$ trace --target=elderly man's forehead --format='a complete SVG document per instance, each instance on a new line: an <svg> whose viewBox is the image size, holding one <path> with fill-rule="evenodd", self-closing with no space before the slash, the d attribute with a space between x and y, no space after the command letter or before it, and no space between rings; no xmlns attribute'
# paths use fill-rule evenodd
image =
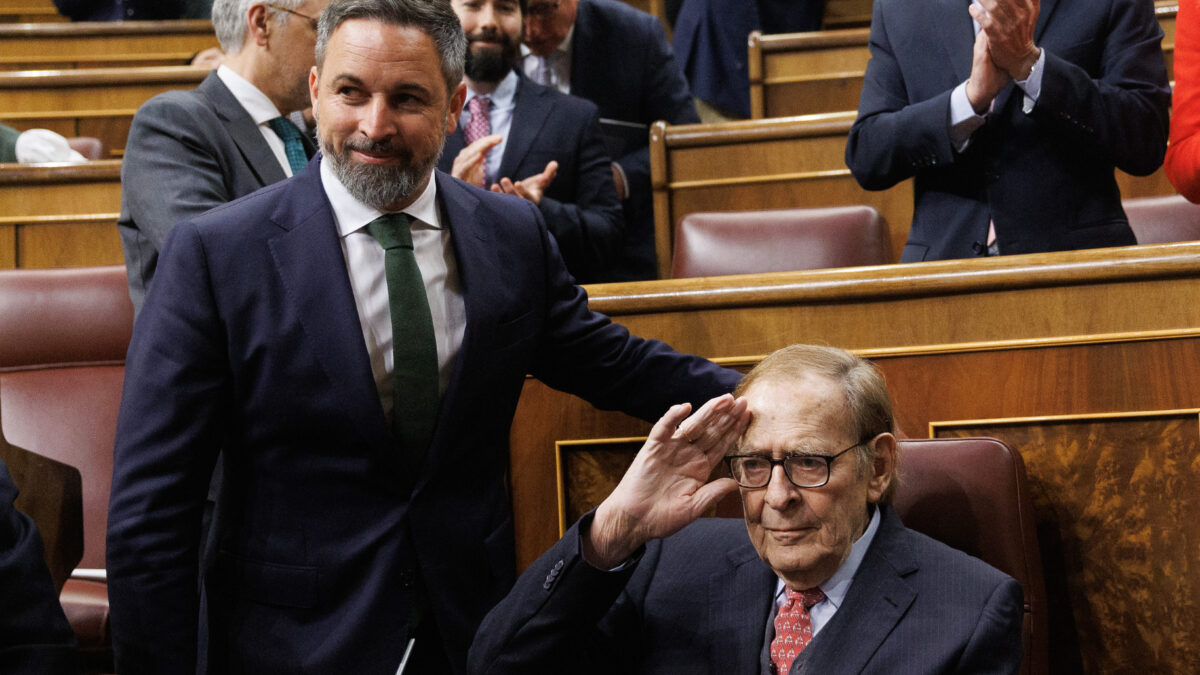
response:
<svg viewBox="0 0 1200 675"><path fill-rule="evenodd" d="M747 400L752 420L742 439L743 443L779 443L785 440L779 436L792 437L795 443L808 438L817 439L849 433L853 434L853 420L844 385L825 376L809 372L796 374L772 375L754 382L742 394Z"/></svg>

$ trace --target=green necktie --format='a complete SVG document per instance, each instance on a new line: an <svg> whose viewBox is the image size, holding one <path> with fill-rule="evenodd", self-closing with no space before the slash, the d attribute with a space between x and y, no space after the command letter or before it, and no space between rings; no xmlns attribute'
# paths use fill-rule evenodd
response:
<svg viewBox="0 0 1200 675"><path fill-rule="evenodd" d="M267 121L268 125L277 136L284 142L285 152L293 174L299 173L307 163L308 158L299 129L289 120L285 117L278 117Z"/></svg>
<svg viewBox="0 0 1200 675"><path fill-rule="evenodd" d="M402 212L382 215L367 225L368 232L385 248L385 270L393 335L393 428L402 447L418 463L423 456L432 438L439 406L439 368L434 329L424 283L415 256L410 228L411 218Z"/></svg>

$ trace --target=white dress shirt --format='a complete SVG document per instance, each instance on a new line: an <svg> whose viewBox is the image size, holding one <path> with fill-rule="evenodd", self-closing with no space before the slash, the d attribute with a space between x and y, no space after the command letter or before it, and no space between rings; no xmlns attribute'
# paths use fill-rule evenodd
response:
<svg viewBox="0 0 1200 675"><path fill-rule="evenodd" d="M277 108L262 91L227 66L221 65L217 70L217 76L226 86L254 121L288 178L293 175L286 153L284 142L268 125L269 120L282 116Z"/></svg>
<svg viewBox="0 0 1200 675"><path fill-rule="evenodd" d="M506 145L513 118L518 77L515 71L510 70L491 94L484 95L491 101L488 117L490 133L500 135L503 139L487 153L484 164L485 184L489 185L499 180L498 172ZM468 87L468 93L460 119L460 126L465 129L472 116L467 105L473 98L480 96ZM511 176L511 180L520 180L526 177Z"/></svg>
<svg viewBox="0 0 1200 675"><path fill-rule="evenodd" d="M390 419L392 412L393 369L392 328L382 246L367 232L366 225L381 215L381 211L358 202L345 188L326 161L320 163L322 184L332 207L374 379L385 412ZM456 356L462 344L466 321L465 308L449 224L438 207L436 181L432 176L418 199L402 211L414 218L411 229L415 255L424 283L434 327L439 367L439 395L446 393Z"/></svg>

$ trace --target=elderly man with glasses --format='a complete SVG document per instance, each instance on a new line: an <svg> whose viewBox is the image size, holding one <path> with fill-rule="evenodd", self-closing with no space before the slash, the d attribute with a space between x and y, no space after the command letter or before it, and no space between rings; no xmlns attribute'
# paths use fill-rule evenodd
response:
<svg viewBox="0 0 1200 675"><path fill-rule="evenodd" d="M594 673L1013 673L1021 662L1022 589L1017 582L980 561L906 528L888 504L896 482L897 448L891 406L882 377L872 364L836 348L797 345L775 352L747 375L733 395L711 400L690 417L688 405L675 406L659 421L615 491L525 572L510 595L485 618L468 659L471 673L579 672ZM707 508L732 490L740 490L745 519L698 519ZM709 481L711 471L724 461L732 476Z"/></svg>

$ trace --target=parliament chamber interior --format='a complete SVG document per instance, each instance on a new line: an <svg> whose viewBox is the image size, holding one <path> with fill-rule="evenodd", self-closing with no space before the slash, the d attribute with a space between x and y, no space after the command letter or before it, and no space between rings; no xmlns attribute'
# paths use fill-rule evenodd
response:
<svg viewBox="0 0 1200 675"><path fill-rule="evenodd" d="M745 37L748 117L708 111L700 124L653 123L647 127L656 279L586 285L590 307L640 335L745 372L774 350L795 343L832 344L864 357L881 367L895 405L905 521L1000 566L1025 586L1024 673L1198 672L1200 663L1200 523L1190 516L1200 503L1200 380L1189 366L1200 363L1200 208L1179 195L1162 168L1143 177L1116 171L1116 185L1138 245L901 263L920 187L912 177L883 190L864 190L846 165L846 148L870 60L871 0L827 0L822 30L798 33L753 32ZM0 123L18 130L50 129L85 151L85 163L0 163L0 453L22 494L15 505L36 520L45 544L45 557L89 672L109 672L112 658L104 581L105 537L113 441L133 320L120 237L121 166L131 121L139 106L161 91L196 88L209 71L188 64L196 53L218 45L209 20L67 22L49 0L0 0ZM649 422L602 409L527 376L511 428L510 486L519 573L612 490L650 430ZM1153 3L1172 86L1177 2ZM627 0L632 5L672 27L664 0ZM718 504L716 515L738 517L741 507L735 498Z"/></svg>

